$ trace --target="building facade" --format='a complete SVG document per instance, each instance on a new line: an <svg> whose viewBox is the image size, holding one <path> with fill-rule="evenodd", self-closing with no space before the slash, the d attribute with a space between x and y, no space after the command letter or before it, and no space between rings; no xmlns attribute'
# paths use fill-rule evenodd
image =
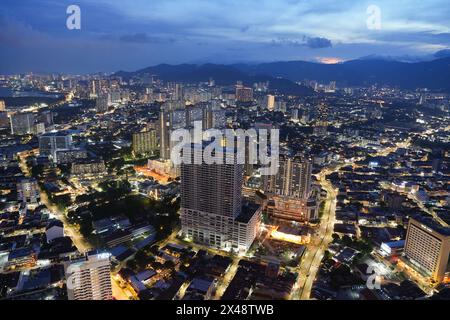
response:
<svg viewBox="0 0 450 320"><path fill-rule="evenodd" d="M319 210L316 199L312 195L312 160L300 157L293 157L286 155L280 155L279 164L279 169L276 175L264 177L264 191L270 199L267 206L267 211L270 217L274 219L302 222L303 221L318 220Z"/></svg>
<svg viewBox="0 0 450 320"><path fill-rule="evenodd" d="M154 154L156 151L158 147L157 142L156 131L154 130L149 130L142 132L134 133L132 137L132 146L133 152L135 155L142 154Z"/></svg>
<svg viewBox="0 0 450 320"><path fill-rule="evenodd" d="M183 235L195 242L205 244L216 248L244 252L248 250L258 233L261 219L261 207L251 202L243 202L242 196L243 176L243 165L237 164L181 164L181 219ZM204 151L202 145L193 145L192 157ZM219 156L225 157L235 155L235 151L222 149Z"/></svg>
<svg viewBox="0 0 450 320"><path fill-rule="evenodd" d="M57 158L56 154L58 150L71 149L72 147L72 135L66 132L50 132L44 134L39 137L39 151L40 155L47 156L51 156L55 163Z"/></svg>
<svg viewBox="0 0 450 320"><path fill-rule="evenodd" d="M78 176L99 175L106 174L107 172L105 164L106 163L102 160L93 159L91 160L80 160L72 163L71 170L71 174L74 176Z"/></svg>
<svg viewBox="0 0 450 320"><path fill-rule="evenodd" d="M111 269L110 258L109 254L101 253L89 253L79 259L72 260L65 265L65 271L67 284L68 300L112 300Z"/></svg>
<svg viewBox="0 0 450 320"><path fill-rule="evenodd" d="M311 193L312 161L299 157L292 157L285 155L280 155L279 164L279 169L277 174L272 176L265 176L265 192L291 198L306 200L310 197Z"/></svg>
<svg viewBox="0 0 450 320"><path fill-rule="evenodd" d="M237 85L236 88L236 101L241 102L249 102L253 101L253 92L252 88L245 87L241 85Z"/></svg>
<svg viewBox="0 0 450 320"><path fill-rule="evenodd" d="M109 94L107 93L103 93L99 94L96 100L96 109L97 113L103 113L107 112L109 107L111 103L111 98Z"/></svg>
<svg viewBox="0 0 450 320"><path fill-rule="evenodd" d="M88 156L87 150L79 148L76 148L72 149L65 149L57 150L55 154L56 154L56 163L61 164L68 164L76 161L80 159L86 159Z"/></svg>
<svg viewBox="0 0 450 320"><path fill-rule="evenodd" d="M445 228L428 218L418 219L411 218L409 221L404 253L413 266L420 272L430 277L434 280L440 282L449 277L450 237L450 228Z"/></svg>
<svg viewBox="0 0 450 320"><path fill-rule="evenodd" d="M36 114L34 113L17 113L12 115L11 115L10 119L11 125L11 133L14 135L21 135L32 134L36 133Z"/></svg>

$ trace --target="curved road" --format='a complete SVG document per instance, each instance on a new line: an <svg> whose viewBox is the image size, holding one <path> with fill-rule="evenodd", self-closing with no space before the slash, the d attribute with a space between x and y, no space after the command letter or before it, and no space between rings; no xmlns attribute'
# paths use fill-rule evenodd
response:
<svg viewBox="0 0 450 320"><path fill-rule="evenodd" d="M327 191L327 197L324 210L319 229L308 248L300 265L294 271L299 274L298 281L294 288L291 298L295 300L301 299L303 300L310 299L311 292L313 284L318 272L325 252L332 241L332 237L335 221L336 199L338 191L335 189L330 181L326 180L326 176L334 172L339 171L342 167L352 165L357 162L364 159L366 157L360 157L348 162L339 164L332 168L322 170L318 175L318 180L322 188ZM407 148L410 144L412 139L409 139L392 147L387 147L376 153L374 156L385 156L395 151L399 148Z"/></svg>

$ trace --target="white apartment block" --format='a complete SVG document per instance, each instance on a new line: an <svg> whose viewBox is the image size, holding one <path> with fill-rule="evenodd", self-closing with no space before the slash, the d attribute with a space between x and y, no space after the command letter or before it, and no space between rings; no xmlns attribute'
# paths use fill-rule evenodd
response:
<svg viewBox="0 0 450 320"><path fill-rule="evenodd" d="M68 298L70 300L112 300L111 272L110 257L108 253L88 253L83 258L70 261L66 265L66 275Z"/></svg>

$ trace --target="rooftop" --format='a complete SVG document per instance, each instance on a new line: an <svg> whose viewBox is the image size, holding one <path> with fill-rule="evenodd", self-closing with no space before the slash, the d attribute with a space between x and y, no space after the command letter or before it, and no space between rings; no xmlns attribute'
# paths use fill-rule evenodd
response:
<svg viewBox="0 0 450 320"><path fill-rule="evenodd" d="M444 236L449 236L450 238L450 227L447 227L442 225L430 216L418 215L416 215L412 217L412 219L422 224L436 232Z"/></svg>
<svg viewBox="0 0 450 320"><path fill-rule="evenodd" d="M252 202L243 202L241 212L236 218L236 222L248 223L260 207L259 205Z"/></svg>

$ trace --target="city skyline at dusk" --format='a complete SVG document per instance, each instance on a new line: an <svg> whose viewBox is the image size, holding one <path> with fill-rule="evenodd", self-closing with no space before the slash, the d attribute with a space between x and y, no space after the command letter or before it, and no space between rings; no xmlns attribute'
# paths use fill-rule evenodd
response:
<svg viewBox="0 0 450 320"><path fill-rule="evenodd" d="M309 306L317 312L329 309L332 315L359 316L354 306L369 300L403 313L407 309L392 302L412 299L417 306L450 299L450 28L450 7L445 1L219 0L160 0L144 1L70 0L2 1L0 5L0 301L10 304L20 301L52 301L73 307L73 301L107 301L112 312L119 300L180 317L287 317ZM353 302L343 309L339 301Z"/></svg>

